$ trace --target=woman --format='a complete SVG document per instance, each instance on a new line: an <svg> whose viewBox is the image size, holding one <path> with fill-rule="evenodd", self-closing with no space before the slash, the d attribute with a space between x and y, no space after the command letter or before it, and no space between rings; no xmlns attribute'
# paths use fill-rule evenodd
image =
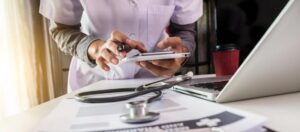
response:
<svg viewBox="0 0 300 132"><path fill-rule="evenodd" d="M159 76L171 76L179 69L184 61L184 59L165 60L118 64L118 57L125 57L127 53L119 53L117 49L118 43L123 43L141 52L148 52L159 51L165 49L171 50L177 52L193 52L195 45L194 37L195 35L195 23L202 14L202 0L41 0L40 13L47 18L51 20L50 30L50 34L57 43L61 50L67 54L74 56L71 63L69 77L69 84L72 89L77 89L97 81L105 79L124 79Z"/></svg>

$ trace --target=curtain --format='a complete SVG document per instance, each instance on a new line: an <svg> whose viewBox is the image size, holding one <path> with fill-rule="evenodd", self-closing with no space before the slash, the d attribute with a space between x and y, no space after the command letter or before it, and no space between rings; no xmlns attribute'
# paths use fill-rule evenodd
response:
<svg viewBox="0 0 300 132"><path fill-rule="evenodd" d="M48 72L47 65L47 47L45 43L43 20L42 16L38 14L39 0L0 0L0 120L8 116L12 115L30 108L46 101L53 97L53 92L49 86L51 83L48 78L50 73Z"/></svg>

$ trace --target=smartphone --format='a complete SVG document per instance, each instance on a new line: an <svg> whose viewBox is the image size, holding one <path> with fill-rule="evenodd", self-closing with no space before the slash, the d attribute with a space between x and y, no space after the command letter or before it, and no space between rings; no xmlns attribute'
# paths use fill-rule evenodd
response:
<svg viewBox="0 0 300 132"><path fill-rule="evenodd" d="M139 53L130 57L127 57L121 60L120 63L134 62L143 61L161 60L167 59L184 58L190 57L190 53L176 53L172 51L168 51L166 52L159 52L143 53Z"/></svg>

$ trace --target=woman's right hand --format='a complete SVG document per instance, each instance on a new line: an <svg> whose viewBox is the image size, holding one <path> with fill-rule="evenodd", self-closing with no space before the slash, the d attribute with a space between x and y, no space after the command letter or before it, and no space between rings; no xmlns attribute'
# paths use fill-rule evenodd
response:
<svg viewBox="0 0 300 132"><path fill-rule="evenodd" d="M133 40L128 37L122 33L117 31L115 31L111 33L111 38L105 41L101 40L97 40L95 41L89 46L88 51L88 55L90 59L95 61L97 65L101 68L106 71L110 71L110 66L109 68L108 63L117 64L119 63L119 61L117 57L118 56L122 58L126 57L126 53L121 53L117 50L118 44L118 43L127 44L130 48L139 50L141 52L147 52L146 48L144 47L143 43Z"/></svg>

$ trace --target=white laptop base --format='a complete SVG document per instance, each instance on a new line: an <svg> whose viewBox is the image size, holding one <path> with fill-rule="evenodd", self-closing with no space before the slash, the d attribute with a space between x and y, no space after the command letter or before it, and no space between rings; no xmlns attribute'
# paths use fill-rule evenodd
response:
<svg viewBox="0 0 300 132"><path fill-rule="evenodd" d="M211 101L215 101L216 98L220 92L224 87L227 83L231 76L229 76L221 77L217 78L213 76L207 77L195 76L192 80L182 83L184 84L178 85L173 87L173 90L187 95L193 96Z"/></svg>

